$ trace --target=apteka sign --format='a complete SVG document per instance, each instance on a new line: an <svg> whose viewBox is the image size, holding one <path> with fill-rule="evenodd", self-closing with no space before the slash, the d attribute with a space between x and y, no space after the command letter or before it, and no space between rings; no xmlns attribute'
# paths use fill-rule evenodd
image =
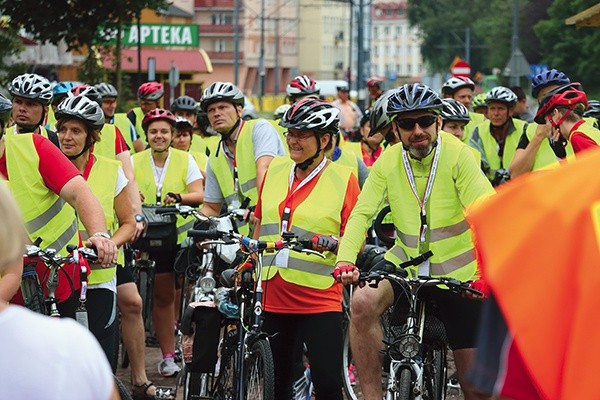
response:
<svg viewBox="0 0 600 400"><path fill-rule="evenodd" d="M178 46L189 47L199 47L199 38L198 25L190 24L141 24L139 31L137 25L128 26L123 29L122 36L122 45L125 47L137 46L139 42L143 46L166 47ZM104 42L114 43L116 40L116 31L101 30L100 37L105 38Z"/></svg>

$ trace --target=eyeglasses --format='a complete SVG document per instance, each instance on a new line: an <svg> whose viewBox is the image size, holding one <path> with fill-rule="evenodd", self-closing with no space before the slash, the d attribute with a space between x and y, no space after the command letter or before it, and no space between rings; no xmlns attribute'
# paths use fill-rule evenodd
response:
<svg viewBox="0 0 600 400"><path fill-rule="evenodd" d="M397 118L395 121L398 128L405 130L410 130L414 129L414 128L417 123L421 128L426 128L434 124L437 120L437 116L433 115L427 115L417 118Z"/></svg>
<svg viewBox="0 0 600 400"><path fill-rule="evenodd" d="M293 133L287 130L284 134L285 137L289 139L304 140L314 136L314 133L310 132L305 132L307 131L297 133Z"/></svg>

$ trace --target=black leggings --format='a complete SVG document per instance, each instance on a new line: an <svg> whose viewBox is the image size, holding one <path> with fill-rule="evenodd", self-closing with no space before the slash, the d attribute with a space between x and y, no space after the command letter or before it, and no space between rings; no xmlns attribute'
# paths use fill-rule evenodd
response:
<svg viewBox="0 0 600 400"><path fill-rule="evenodd" d="M109 362L114 374L117 365L119 333L118 330L118 320L116 312L116 294L110 290L102 288L103 289L88 289L87 296L86 306L88 314L89 329L94 335L100 344Z"/></svg>
<svg viewBox="0 0 600 400"><path fill-rule="evenodd" d="M343 346L342 323L342 314L338 312L333 312L314 314L283 314L266 312L263 328L270 336L270 342L274 359L275 381L275 400L289 400L292 396L293 371L297 361L297 347L303 343L306 344L315 394L317 400L342 400L342 375L341 377Z"/></svg>

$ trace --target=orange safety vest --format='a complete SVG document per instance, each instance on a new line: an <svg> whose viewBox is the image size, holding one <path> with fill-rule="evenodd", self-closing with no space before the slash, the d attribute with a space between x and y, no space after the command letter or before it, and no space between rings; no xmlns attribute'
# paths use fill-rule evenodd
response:
<svg viewBox="0 0 600 400"><path fill-rule="evenodd" d="M522 353L523 360L537 386L547 399L597 399L600 392L600 381L597 377L598 361L600 357L600 341L597 336L600 326L595 318L600 300L600 182L596 174L600 166L600 150L591 150L572 163L556 169L529 174L508 183L497 194L470 211L467 218L471 225L483 276L489 284Z"/></svg>

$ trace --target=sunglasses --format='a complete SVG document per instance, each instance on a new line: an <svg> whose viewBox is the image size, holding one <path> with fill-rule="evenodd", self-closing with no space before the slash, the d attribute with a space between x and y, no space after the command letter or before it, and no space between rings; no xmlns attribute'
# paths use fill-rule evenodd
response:
<svg viewBox="0 0 600 400"><path fill-rule="evenodd" d="M427 115L417 118L404 118L400 119L400 118L396 119L396 124L398 128L405 130L410 130L414 129L415 125L418 124L421 128L425 128L430 126L434 124L437 120L437 116L431 115Z"/></svg>

